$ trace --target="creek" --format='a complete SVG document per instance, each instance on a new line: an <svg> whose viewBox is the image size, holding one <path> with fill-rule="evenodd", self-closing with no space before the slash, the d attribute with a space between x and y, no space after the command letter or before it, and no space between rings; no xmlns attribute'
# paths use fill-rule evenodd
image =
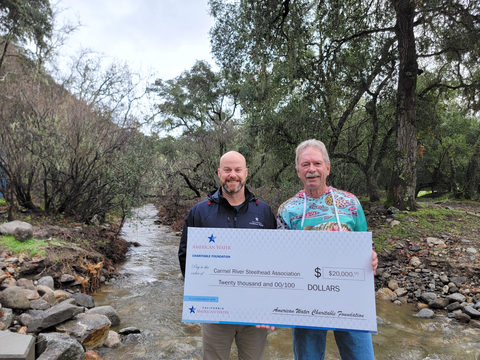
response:
<svg viewBox="0 0 480 360"><path fill-rule="evenodd" d="M121 235L128 241L140 243L140 247L132 247L126 262L117 268L121 275L117 280L101 289L94 295L96 306L109 305L115 308L121 319L121 325L111 329L118 330L130 326L140 329L142 333L139 339L129 341L116 350L104 347L97 349L98 354L108 360L201 359L201 329L199 323L181 323L183 291L183 281L180 276L177 254L180 237L166 226L160 226L155 223L157 211L153 205L147 205L134 210L134 215L125 223ZM377 301L378 334L372 335L376 359L417 360L480 360L480 329L476 329L439 315L431 319L419 319L415 315L418 311L411 305L397 306L390 302ZM274 360L293 359L291 329L287 328L279 328L269 333L265 360ZM326 359L340 359L332 332L329 332ZM233 345L231 359L237 359L235 345Z"/></svg>

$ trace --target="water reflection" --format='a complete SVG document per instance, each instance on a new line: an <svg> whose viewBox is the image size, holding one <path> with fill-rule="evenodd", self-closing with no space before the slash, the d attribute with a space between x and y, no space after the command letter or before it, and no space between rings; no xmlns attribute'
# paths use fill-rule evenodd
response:
<svg viewBox="0 0 480 360"><path fill-rule="evenodd" d="M134 340L117 349L97 348L99 354L109 360L186 359L201 359L201 332L199 324L181 322L183 290L183 282L178 276L180 272L177 257L179 237L168 228L156 225L156 210L153 205L147 205L136 210L134 216L123 227L123 236L129 241L136 241L142 246L132 248L129 258L119 269L122 276L114 283L104 287L95 297L96 306L111 305L118 313L122 321L120 326L112 329L117 330L129 326L138 327L143 333L138 342ZM416 310L409 306L396 306L389 302L377 302L377 314L379 319L378 334L373 336L376 359L425 360L480 360L480 330L463 326L453 326L455 322L442 317L429 320L422 320L415 317ZM269 334L265 360L282 360L293 359L291 333L289 328L280 328ZM326 356L327 360L340 359L334 340L333 333L329 331ZM234 350L230 359L237 359Z"/></svg>

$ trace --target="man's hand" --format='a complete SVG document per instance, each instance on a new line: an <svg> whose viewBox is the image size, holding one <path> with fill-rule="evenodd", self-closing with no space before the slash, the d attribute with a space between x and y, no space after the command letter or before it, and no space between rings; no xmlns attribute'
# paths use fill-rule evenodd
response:
<svg viewBox="0 0 480 360"><path fill-rule="evenodd" d="M377 254L375 250L372 250L372 268L374 272L374 274L376 274L376 270L378 266L378 258Z"/></svg>
<svg viewBox="0 0 480 360"><path fill-rule="evenodd" d="M263 329L270 330L274 331L275 329L275 327L274 326L262 325L256 325L256 328L259 329Z"/></svg>

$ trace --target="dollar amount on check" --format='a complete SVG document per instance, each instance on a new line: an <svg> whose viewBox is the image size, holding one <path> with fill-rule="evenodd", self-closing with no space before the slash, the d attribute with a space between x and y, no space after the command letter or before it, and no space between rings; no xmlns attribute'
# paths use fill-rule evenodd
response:
<svg viewBox="0 0 480 360"><path fill-rule="evenodd" d="M371 268L372 246L371 232L343 232L196 228L188 228L188 236L186 269L182 321L239 324L263 324L277 326L365 331L373 333L377 332L373 272Z"/></svg>

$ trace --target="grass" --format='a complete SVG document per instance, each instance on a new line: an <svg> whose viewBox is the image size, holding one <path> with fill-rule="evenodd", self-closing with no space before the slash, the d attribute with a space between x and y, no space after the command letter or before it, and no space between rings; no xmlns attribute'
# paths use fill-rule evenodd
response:
<svg viewBox="0 0 480 360"><path fill-rule="evenodd" d="M12 251L14 254L19 253L23 253L27 255L32 257L36 255L42 256L43 258L46 254L44 250L39 251L39 247L43 247L47 246L51 244L56 245L63 245L66 243L61 243L57 241L51 241L30 239L24 242L20 242L13 237L15 236L4 236L0 238L0 246L6 251Z"/></svg>
<svg viewBox="0 0 480 360"><path fill-rule="evenodd" d="M389 223L381 224L375 227L375 233L377 236L374 240L377 251L381 251L384 247L388 248L390 243L394 240L408 240L415 243L424 242L427 237L440 237L445 234L462 238L477 240L479 235L476 230L478 227L478 218L469 216L465 216L465 211L436 207L435 208L419 203L419 207L418 211L398 215L394 220L398 220L400 224L392 227Z"/></svg>

